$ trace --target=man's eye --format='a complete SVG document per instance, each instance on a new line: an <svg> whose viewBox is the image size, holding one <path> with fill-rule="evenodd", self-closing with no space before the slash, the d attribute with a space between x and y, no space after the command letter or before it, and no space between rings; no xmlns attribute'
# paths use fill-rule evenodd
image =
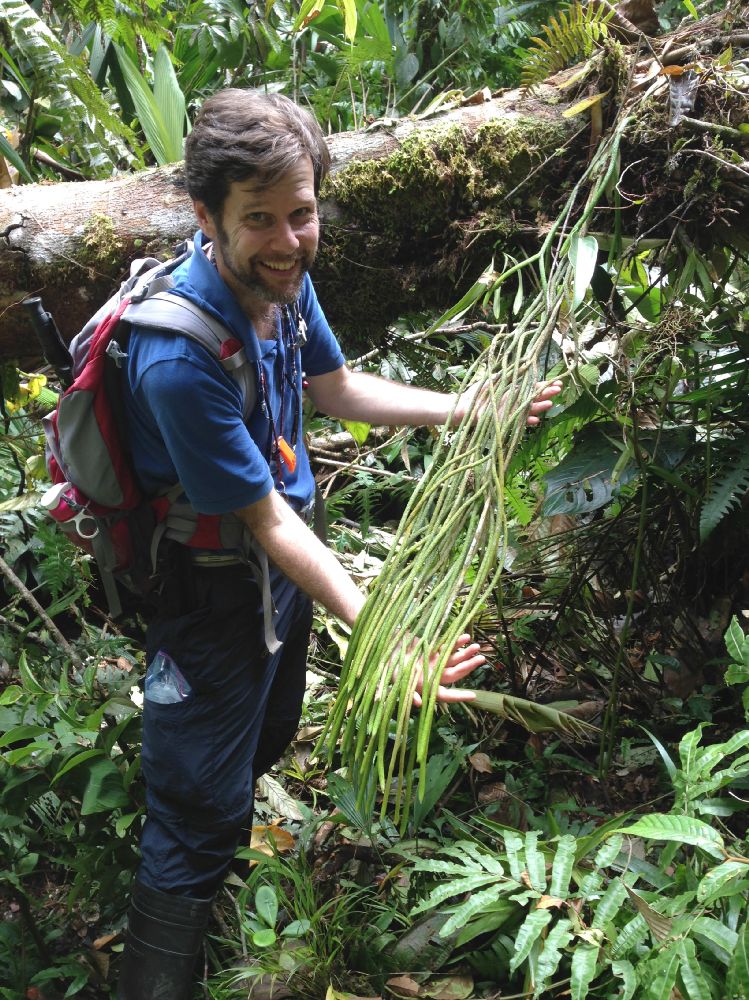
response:
<svg viewBox="0 0 749 1000"><path fill-rule="evenodd" d="M267 223L267 214L262 212L253 212L247 214L245 218L248 223L257 225Z"/></svg>

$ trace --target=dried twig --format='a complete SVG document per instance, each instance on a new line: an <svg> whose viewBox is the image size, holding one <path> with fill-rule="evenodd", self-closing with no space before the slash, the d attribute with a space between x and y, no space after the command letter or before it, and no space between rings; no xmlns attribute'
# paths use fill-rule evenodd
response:
<svg viewBox="0 0 749 1000"><path fill-rule="evenodd" d="M33 610L35 614L39 616L48 630L76 666L81 666L80 661L74 649L60 631L33 594L20 579L0 555L0 571Z"/></svg>

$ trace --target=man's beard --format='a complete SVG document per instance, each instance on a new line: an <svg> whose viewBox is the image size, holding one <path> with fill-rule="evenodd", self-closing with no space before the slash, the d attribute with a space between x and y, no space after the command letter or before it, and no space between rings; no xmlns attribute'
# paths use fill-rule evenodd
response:
<svg viewBox="0 0 749 1000"><path fill-rule="evenodd" d="M316 254L316 250L312 252L302 252L295 260L300 266L299 278L285 290L270 286L258 272L252 261L242 264L233 257L226 231L220 222L216 222L216 243L220 251L223 264L236 280L254 296L261 301L277 305L291 305L299 298L305 273L312 267Z"/></svg>

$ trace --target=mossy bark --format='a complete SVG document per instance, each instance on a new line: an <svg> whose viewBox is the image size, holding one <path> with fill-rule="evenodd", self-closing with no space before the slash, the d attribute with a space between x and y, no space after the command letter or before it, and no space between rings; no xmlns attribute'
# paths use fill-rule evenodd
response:
<svg viewBox="0 0 749 1000"><path fill-rule="evenodd" d="M516 90L480 105L459 108L427 121L404 120L388 127L330 137L333 169L321 195L322 240L313 278L329 320L345 341L376 343L383 330L399 315L448 306L486 265L490 256L536 232L541 194L547 211L552 210L564 177L573 174L577 151L569 140L578 127L562 117L557 95L549 87L541 96L522 100ZM16 358L26 365L38 359L38 349L18 303L29 294L40 294L68 340L125 275L130 261L136 257L169 255L177 242L192 235L195 224L178 166L94 182L23 186L0 192L0 359Z"/></svg>

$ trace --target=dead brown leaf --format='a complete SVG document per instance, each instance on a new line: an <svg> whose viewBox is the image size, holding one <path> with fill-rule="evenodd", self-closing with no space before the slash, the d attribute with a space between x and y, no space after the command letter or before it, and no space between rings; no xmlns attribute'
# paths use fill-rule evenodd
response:
<svg viewBox="0 0 749 1000"><path fill-rule="evenodd" d="M536 905L536 909L549 909L558 908L564 905L565 900L561 898L547 895L542 895Z"/></svg>
<svg viewBox="0 0 749 1000"><path fill-rule="evenodd" d="M474 984L471 975L451 975L446 977L442 977L438 980L432 980L423 987L423 995L434 1000L466 1000L473 995Z"/></svg>
<svg viewBox="0 0 749 1000"><path fill-rule="evenodd" d="M491 91L487 86L477 91L473 94L466 98L461 102L463 106L479 105L491 100Z"/></svg>
<svg viewBox="0 0 749 1000"><path fill-rule="evenodd" d="M296 742L313 742L323 730L323 725L309 725L301 728L298 732L296 738Z"/></svg>
<svg viewBox="0 0 749 1000"><path fill-rule="evenodd" d="M468 759L474 770L480 773L490 774L493 770L491 760L487 754L480 752L468 756Z"/></svg>
<svg viewBox="0 0 749 1000"><path fill-rule="evenodd" d="M274 856L274 853L285 853L293 849L295 841L292 835L286 830L277 825L265 825L253 826L251 836L250 847L255 850L270 857Z"/></svg>
<svg viewBox="0 0 749 1000"><path fill-rule="evenodd" d="M418 997L422 996L420 985L406 975L392 977L387 980L386 984L389 989L397 995L407 997Z"/></svg>
<svg viewBox="0 0 749 1000"><path fill-rule="evenodd" d="M99 950L111 942L119 937L119 933L112 933L101 936L93 942L93 947L95 950Z"/></svg>
<svg viewBox="0 0 749 1000"><path fill-rule="evenodd" d="M478 792L478 800L480 804L488 804L506 799L508 795L504 782L493 782L481 787Z"/></svg>
<svg viewBox="0 0 749 1000"><path fill-rule="evenodd" d="M88 957L89 962L93 965L103 981L107 980L109 972L110 960L110 954L94 950L89 950Z"/></svg>

